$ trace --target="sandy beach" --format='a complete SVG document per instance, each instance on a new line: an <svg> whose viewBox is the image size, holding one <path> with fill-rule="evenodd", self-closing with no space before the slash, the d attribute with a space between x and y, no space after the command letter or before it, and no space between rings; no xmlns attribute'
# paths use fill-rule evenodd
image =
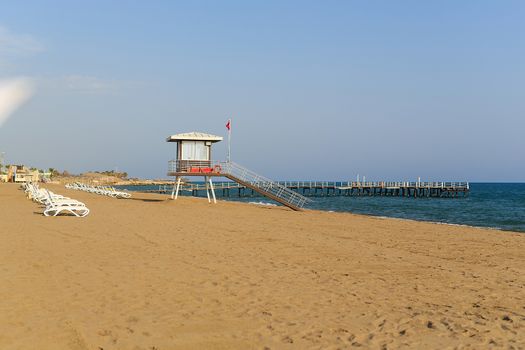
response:
<svg viewBox="0 0 525 350"><path fill-rule="evenodd" d="M43 217L41 207L26 198L16 184L0 184L0 349L156 349L349 349L444 349L525 348L525 235L519 233L315 211L294 212L285 208L226 202L210 205L202 198L182 198L174 202L161 195L135 194L131 200L119 200L49 185L53 191L85 202L91 210L89 217Z"/></svg>

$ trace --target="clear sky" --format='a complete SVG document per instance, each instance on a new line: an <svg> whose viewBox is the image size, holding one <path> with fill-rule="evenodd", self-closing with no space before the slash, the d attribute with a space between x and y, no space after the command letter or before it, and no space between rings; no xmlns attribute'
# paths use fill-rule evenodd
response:
<svg viewBox="0 0 525 350"><path fill-rule="evenodd" d="M202 131L226 136L225 120L232 117L232 159L273 179L353 180L358 173L372 180L428 180L525 181L525 1L456 1L186 1L0 1L0 79L26 77L34 82L34 95L0 127L0 150L6 153L7 162L77 171L117 169L133 176L165 177L167 162L174 155L174 145L165 142L166 136L181 132ZM226 141L215 145L216 158L225 158Z"/></svg>

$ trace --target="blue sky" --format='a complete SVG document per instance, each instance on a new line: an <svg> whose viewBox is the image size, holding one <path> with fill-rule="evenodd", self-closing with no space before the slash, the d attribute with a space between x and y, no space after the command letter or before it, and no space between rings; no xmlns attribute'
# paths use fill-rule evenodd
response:
<svg viewBox="0 0 525 350"><path fill-rule="evenodd" d="M22 2L0 1L0 78L25 77L34 81L35 95L0 127L0 151L4 151L8 162L63 169L73 172L119 168L135 176L164 178L168 161L174 153L174 146L165 142L167 135L197 130L226 136L225 121L233 118L232 159L273 179L353 180L357 173L378 180L413 180L420 176L426 180L525 181L525 9L523 1L469 1L132 1L110 2L32 1ZM215 156L225 158L226 141L216 145Z"/></svg>

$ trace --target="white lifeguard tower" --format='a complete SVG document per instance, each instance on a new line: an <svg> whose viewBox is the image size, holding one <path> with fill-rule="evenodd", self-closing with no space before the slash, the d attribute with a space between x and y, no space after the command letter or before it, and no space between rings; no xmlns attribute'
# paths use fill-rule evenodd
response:
<svg viewBox="0 0 525 350"><path fill-rule="evenodd" d="M200 176L205 178L205 185L208 201L216 203L216 199L212 177L223 177L233 181L241 186L249 188L282 204L294 210L300 210L309 200L298 193L276 182L255 173L233 162L229 159L226 161L216 161L212 160L212 145L223 140L223 137L200 132L190 132L169 136L166 141L176 143L176 152L174 160L169 161L169 165L168 176L173 176L176 178L171 195L171 199L177 199L181 185L181 181L182 177L189 177Z"/></svg>
<svg viewBox="0 0 525 350"><path fill-rule="evenodd" d="M206 190L208 199L211 203L210 194L210 189L214 203L216 203L216 197L211 176L221 176L221 168L220 164L212 162L211 157L213 143L219 142L223 140L222 136L218 136L200 132L190 132L173 135L167 138L167 142L176 142L176 155L175 160L170 162L170 166L168 176L176 176L176 183L173 188L172 195L172 199L177 199L181 183L181 176L202 176L205 178Z"/></svg>

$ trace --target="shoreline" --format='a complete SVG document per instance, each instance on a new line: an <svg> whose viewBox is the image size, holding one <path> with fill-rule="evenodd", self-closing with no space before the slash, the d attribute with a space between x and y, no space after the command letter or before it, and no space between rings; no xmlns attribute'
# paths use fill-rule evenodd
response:
<svg viewBox="0 0 525 350"><path fill-rule="evenodd" d="M465 224L461 224L444 222L435 221L423 220L404 218L393 217L381 216L376 216L373 214L355 214L358 215L373 216L378 218L398 220L405 221L419 222L423 222L431 224L442 225L462 227L469 228L480 229L484 229L498 231L515 233L524 234L525 231L520 231L502 228L498 227L484 226L478 226Z"/></svg>
<svg viewBox="0 0 525 350"><path fill-rule="evenodd" d="M517 186L511 187L494 184L477 183L473 185L473 192L469 197L456 199L424 198L419 199L390 197L374 197L364 196L367 198L344 196L321 196L313 198L314 202L308 208L327 211L360 213L364 215L381 216L400 219L429 222L441 224L460 225L525 233L525 204L523 200L525 193L525 184L511 184ZM260 196L250 196L249 190L243 198L237 198L237 191L231 192L231 197L227 191L225 196L219 191L217 195L219 199L228 201L247 202L270 202L267 198ZM118 186L136 192L152 193L158 189L154 186L136 187ZM205 192L199 190L198 197L205 197ZM190 192L181 194L187 197ZM170 194L169 191L162 194Z"/></svg>
<svg viewBox="0 0 525 350"><path fill-rule="evenodd" d="M521 231L508 229L504 229L499 227L479 226L464 224L452 223L419 219L404 218L391 216L378 215L370 213L358 213L350 211L338 211L330 210L314 209L310 209L306 208L307 211L312 211L334 213L351 214L351 215L382 219L391 220L407 221L408 222L424 223L440 225L454 226L461 227L477 229L483 229L506 232L516 233L521 234L525 234L525 231ZM230 200L217 199L217 201L222 200L228 202L244 203L271 207L275 206L282 207L281 205L269 203L267 204L258 204L250 202ZM201 197L192 197L194 198L198 198L207 199ZM145 191L140 193L146 193Z"/></svg>
<svg viewBox="0 0 525 350"><path fill-rule="evenodd" d="M305 208L306 211L313 211L333 213L343 213L360 216L377 218L399 220L403 221L425 223L441 225L445 225L479 229L484 229L516 233L525 234L525 230L523 231L509 229L505 229L500 227L486 226L480 226L464 224L418 219L397 217L393 216L387 216L370 213L358 213L350 211L338 210L331 210L315 209ZM261 201L257 202L239 201L234 199L230 200L221 198L217 198L217 201L241 203L271 207L275 206L285 208L285 207L279 204L275 204L268 202L266 203ZM206 199L205 197L182 195L180 196L202 199ZM128 191L134 193L151 194L150 192L134 191ZM252 198L262 198L268 200L266 197L261 196ZM157 194L163 196L170 196L166 194Z"/></svg>
<svg viewBox="0 0 525 350"><path fill-rule="evenodd" d="M520 231L508 229L504 229L499 227L481 226L443 222L437 221L423 220L407 218L403 218L390 216L384 216L372 214L369 214L340 211L340 213L349 213L355 215L361 215L367 217L372 217L384 219L390 220L388 219L412 222L428 223L431 224L452 226L457 227L461 227L477 229L484 229L498 231L525 234L525 231ZM328 211L331 212L337 212L335 211Z"/></svg>

